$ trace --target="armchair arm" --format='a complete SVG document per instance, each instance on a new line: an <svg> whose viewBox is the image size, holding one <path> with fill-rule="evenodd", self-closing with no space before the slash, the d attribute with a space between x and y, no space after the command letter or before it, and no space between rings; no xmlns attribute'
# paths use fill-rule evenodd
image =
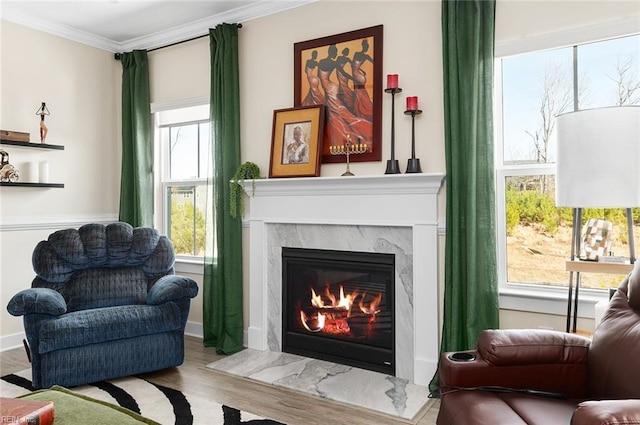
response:
<svg viewBox="0 0 640 425"><path fill-rule="evenodd" d="M66 302L60 293L52 289L46 288L29 288L18 293L12 297L8 304L7 309L10 314L14 316L20 316L33 313L42 314L46 314L56 316L63 314L67 311L67 306Z"/></svg>
<svg viewBox="0 0 640 425"><path fill-rule="evenodd" d="M475 388L495 386L523 390L534 390L558 393L575 398L584 398L586 386L588 348L590 343L588 339L577 335L545 330L488 330L480 334L477 350L464 352L475 356L471 361L457 361L451 358L451 353L444 353L441 359L440 370L440 381L443 393L455 387Z"/></svg>
<svg viewBox="0 0 640 425"><path fill-rule="evenodd" d="M170 301L177 301L183 298L194 298L198 292L198 286L194 280L180 275L168 275L159 279L152 287L147 296L146 303L152 305L158 305Z"/></svg>
<svg viewBox="0 0 640 425"><path fill-rule="evenodd" d="M640 400L601 400L599 401L588 401L579 404L571 419L571 425L602 425L631 424L640 423Z"/></svg>
<svg viewBox="0 0 640 425"><path fill-rule="evenodd" d="M590 343L589 339L578 335L555 331L537 330L511 329L513 330L487 330L481 333L478 339L478 350L486 361L495 366L506 366L540 364L586 364L588 351Z"/></svg>

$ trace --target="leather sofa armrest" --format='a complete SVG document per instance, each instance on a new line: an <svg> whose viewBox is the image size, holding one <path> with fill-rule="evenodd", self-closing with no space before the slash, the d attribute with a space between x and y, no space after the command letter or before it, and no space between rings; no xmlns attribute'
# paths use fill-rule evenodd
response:
<svg viewBox="0 0 640 425"><path fill-rule="evenodd" d="M67 306L66 302L60 293L52 289L46 288L29 288L18 293L13 296L7 305L7 309L10 314L14 316L20 316L28 314L45 314L55 316L63 315L67 310Z"/></svg>
<svg viewBox="0 0 640 425"><path fill-rule="evenodd" d="M570 425L623 425L640 423L640 400L601 400L597 401L587 401L579 404L571 419Z"/></svg>
<svg viewBox="0 0 640 425"><path fill-rule="evenodd" d="M458 361L451 357L453 353L443 353L440 365L440 383L442 393L459 388L476 388L499 387L516 390L531 390L551 392L574 398L584 398L586 386L588 348L590 343L588 339L577 335L541 330L491 330L482 332L479 338L477 350L461 352L474 357L474 360Z"/></svg>
<svg viewBox="0 0 640 425"><path fill-rule="evenodd" d="M482 332L478 339L478 350L487 362L496 366L505 366L539 364L586 364L590 340L585 337L579 335L555 331L532 329L512 329L510 330L487 330Z"/></svg>
<svg viewBox="0 0 640 425"><path fill-rule="evenodd" d="M170 301L177 301L183 298L194 298L198 293L198 287L196 282L192 279L178 275L166 275L158 280L152 287L147 296L146 302L150 305L158 305Z"/></svg>

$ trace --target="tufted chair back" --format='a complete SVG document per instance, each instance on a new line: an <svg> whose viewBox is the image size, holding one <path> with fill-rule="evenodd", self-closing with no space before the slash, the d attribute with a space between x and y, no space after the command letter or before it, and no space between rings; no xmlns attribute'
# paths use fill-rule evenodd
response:
<svg viewBox="0 0 640 425"><path fill-rule="evenodd" d="M65 298L68 312L94 308L133 304L144 304L149 290L160 277L174 273L175 254L171 242L152 228L134 228L127 223L117 222L106 226L99 224L88 224L77 229L67 229L55 232L49 236L48 240L39 242L33 253L32 262L36 277L32 283L32 287L42 287L56 290Z"/></svg>
<svg viewBox="0 0 640 425"><path fill-rule="evenodd" d="M612 298L609 307L594 334L589 351L588 364L588 386L589 396L594 399L640 399L640 368L636 366L640 352L640 262L636 262L633 271L621 284Z"/></svg>

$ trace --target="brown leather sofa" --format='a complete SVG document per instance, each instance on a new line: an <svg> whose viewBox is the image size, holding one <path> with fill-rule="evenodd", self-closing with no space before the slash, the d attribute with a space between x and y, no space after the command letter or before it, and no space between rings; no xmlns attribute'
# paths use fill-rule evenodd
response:
<svg viewBox="0 0 640 425"><path fill-rule="evenodd" d="M441 401L437 425L471 425L476 424L499 425L557 425L561 424L582 425L640 424L640 261L630 275L621 284L612 298L609 307L591 340L574 334L541 330L486 330L479 336L476 350L443 354L440 367Z"/></svg>

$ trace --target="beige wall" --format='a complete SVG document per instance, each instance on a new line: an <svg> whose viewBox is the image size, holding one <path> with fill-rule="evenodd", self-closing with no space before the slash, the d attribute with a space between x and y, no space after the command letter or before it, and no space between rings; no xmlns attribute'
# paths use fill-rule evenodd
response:
<svg viewBox="0 0 640 425"><path fill-rule="evenodd" d="M1 232L0 237L0 336L5 337L23 332L22 319L10 316L6 311L6 305L13 294L30 286L33 275L31 264L31 254L36 243L57 228L71 222L117 217L119 190L120 136L120 65L115 62L111 53L4 21L0 21L0 45L1 63L0 86L0 129L31 133L31 140L39 142L39 117L35 114L43 100L52 114L45 119L49 130L47 142L66 146L63 151L19 148L5 145L0 146L10 154L10 162L23 172L22 181L26 181L25 164L45 160L49 162L50 182L66 184L64 189L52 189L0 187Z"/></svg>
<svg viewBox="0 0 640 425"><path fill-rule="evenodd" d="M383 74L398 73L403 93L396 98L396 109L403 110L405 96L419 95L421 109L426 112L416 120L417 155L421 160L423 172L441 172L445 170L444 147L440 6L440 1L379 1L373 2L353 1L347 2L321 1L314 4L244 23L239 36L240 47L242 160L259 164L263 175L268 174L273 110L293 106L293 43L380 24L384 24L384 51ZM496 17L496 44L502 44L601 22L609 22L640 14L639 6L628 1L605 1L579 2L498 1ZM208 63L208 40L195 41L189 49L197 56L188 57L180 46L150 53L152 76L152 102L171 102L181 99L181 92L170 83L174 76L188 74L190 80L179 82L192 97L208 96L209 76L200 73ZM543 327L564 328L564 317L503 311L501 315L501 327ZM383 162L355 163L351 168L355 174L382 174L390 154L390 95L383 96ZM396 157L400 159L402 169L410 152L410 120L396 111ZM335 176L344 172L344 165L328 164L322 166L321 176ZM444 219L444 192L441 196L441 215ZM248 308L245 308L245 323L248 323ZM154 63L163 64L162 69L154 68ZM245 292L248 287L245 269ZM583 327L592 326L587 320ZM248 230L243 237L248 241ZM439 241L444 247L444 236ZM440 288L443 280L441 271Z"/></svg>
<svg viewBox="0 0 640 425"><path fill-rule="evenodd" d="M30 189L0 188L2 221L1 243L0 304L5 306L12 294L29 286L32 278L30 255L36 242L50 233L50 229L6 230L6 223L54 223L79 217L117 216L119 192L120 132L119 108L121 68L110 53L2 21L1 36L1 93L0 128L37 133L38 117L34 114L41 101L46 101L52 113L48 120L51 143L65 144L65 152L37 152L10 150L12 163L47 158L51 163L51 180L66 183L65 189ZM440 1L356 1L342 2L325 0L310 5L243 23L240 38L242 160L257 162L265 176L268 172L273 110L293 106L293 43L381 24L384 28L383 74L398 73L403 91L396 99L396 154L403 168L410 153L411 121L401 113L406 95L418 96L424 113L416 121L416 150L424 172L441 172L445 170L444 149ZM499 44L631 16L640 17L638 2L585 1L497 1L496 40ZM209 40L205 38L150 53L152 103L169 103L209 96ZM383 97L383 161L352 164L352 170L356 175L383 174L390 149L390 95ZM502 311L502 327L556 326L562 318ZM22 331L21 320L10 317L2 307L0 339ZM343 173L344 165L329 164L322 167L322 176L334 176ZM193 322L201 321L201 305L196 301L189 319Z"/></svg>

